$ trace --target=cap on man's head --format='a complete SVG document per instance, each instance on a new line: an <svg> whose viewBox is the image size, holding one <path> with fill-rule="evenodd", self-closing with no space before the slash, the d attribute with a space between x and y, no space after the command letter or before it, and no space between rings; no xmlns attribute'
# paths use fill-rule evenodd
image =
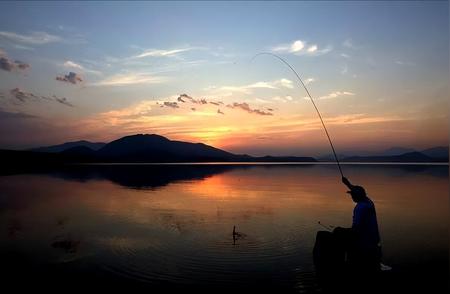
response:
<svg viewBox="0 0 450 294"><path fill-rule="evenodd" d="M349 191L347 191L347 193L357 196L365 197L366 196L366 192L364 188L360 186L352 186L351 190Z"/></svg>

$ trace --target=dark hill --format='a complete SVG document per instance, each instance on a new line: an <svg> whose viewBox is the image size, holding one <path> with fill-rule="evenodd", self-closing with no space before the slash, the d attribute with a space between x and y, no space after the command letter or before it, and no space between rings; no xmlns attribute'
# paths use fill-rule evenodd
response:
<svg viewBox="0 0 450 294"><path fill-rule="evenodd" d="M107 144L97 151L97 157L107 160L138 162L187 162L224 161L232 161L240 157L231 153L200 143L192 143L177 141L172 141L162 136L151 134L139 134L137 135L127 136L111 142Z"/></svg>
<svg viewBox="0 0 450 294"><path fill-rule="evenodd" d="M401 155L389 156L356 156L344 158L343 162L344 161L349 162L436 162L440 161L439 159L430 157L419 152L410 152Z"/></svg>
<svg viewBox="0 0 450 294"><path fill-rule="evenodd" d="M420 152L430 157L437 158L447 159L448 161L449 155L449 147L447 146L438 146L440 147L435 147L423 150L423 151Z"/></svg>
<svg viewBox="0 0 450 294"><path fill-rule="evenodd" d="M105 143L99 142L90 142L85 140L81 140L81 141L68 142L61 144L57 145L47 146L30 149L29 151L40 152L54 153L58 153L72 148L81 146L89 148L94 151L99 149L105 145Z"/></svg>

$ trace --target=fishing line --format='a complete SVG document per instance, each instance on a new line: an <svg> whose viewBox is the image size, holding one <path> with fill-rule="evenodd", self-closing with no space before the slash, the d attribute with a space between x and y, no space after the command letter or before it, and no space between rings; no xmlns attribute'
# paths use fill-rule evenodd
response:
<svg viewBox="0 0 450 294"><path fill-rule="evenodd" d="M252 56L254 57L250 60L252 61L257 57L261 55L269 55L274 57L278 59L291 69L305 90L311 101L319 117L329 142L336 161L340 172L341 176L344 177L342 170L331 139L327 129L320 113L309 91L297 72L294 69L288 62L279 56L275 54L267 52L262 52Z"/></svg>

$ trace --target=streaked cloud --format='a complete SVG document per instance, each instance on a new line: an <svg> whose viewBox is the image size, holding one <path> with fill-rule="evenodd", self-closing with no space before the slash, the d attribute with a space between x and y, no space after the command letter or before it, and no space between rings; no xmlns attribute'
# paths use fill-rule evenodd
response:
<svg viewBox="0 0 450 294"><path fill-rule="evenodd" d="M102 75L102 72L95 70L90 69L85 67L80 64L74 62L70 60L68 60L63 63L64 68L65 67L68 68L72 68L77 69L83 72L87 73L91 73L97 75Z"/></svg>
<svg viewBox="0 0 450 294"><path fill-rule="evenodd" d="M23 103L24 103L30 100L36 101L40 101L42 99L48 101L54 101L58 103L62 104L66 106L74 107L74 105L68 101L68 99L64 97L59 97L55 95L49 96L45 96L34 94L32 93L16 87L16 88L10 90L10 95L17 100L18 100Z"/></svg>
<svg viewBox="0 0 450 294"><path fill-rule="evenodd" d="M404 61L400 60L396 60L395 63L402 66L415 66L416 64L412 62Z"/></svg>
<svg viewBox="0 0 450 294"><path fill-rule="evenodd" d="M165 101L167 102L163 102L163 106L173 108L179 108L178 103L176 102L169 102Z"/></svg>
<svg viewBox="0 0 450 294"><path fill-rule="evenodd" d="M335 91L323 96L318 97L318 99L324 100L325 99L331 99L336 98L342 96L354 96L355 94L355 93L347 91ZM308 97L307 99L309 99Z"/></svg>
<svg viewBox="0 0 450 294"><path fill-rule="evenodd" d="M252 93L254 89L277 89L284 88L293 89L293 82L288 79L282 78L282 79L271 81L265 81L257 82L250 84L239 86L222 86L220 87L212 86L205 88L206 91L210 91L214 93L220 94L223 96L229 96L233 94L233 92L248 94Z"/></svg>
<svg viewBox="0 0 450 294"><path fill-rule="evenodd" d="M61 98L54 95L51 97L53 97L55 101L66 106L73 107L75 106L66 99L68 98L62 97Z"/></svg>
<svg viewBox="0 0 450 294"><path fill-rule="evenodd" d="M22 102L25 102L30 99L38 99L39 97L30 92L27 92L17 87L11 90L10 89L10 93L13 97Z"/></svg>
<svg viewBox="0 0 450 294"><path fill-rule="evenodd" d="M73 83L71 84L76 84L82 82L83 80L80 75L74 72L69 72L67 75L59 76L56 77L56 80L64 82Z"/></svg>
<svg viewBox="0 0 450 294"><path fill-rule="evenodd" d="M294 53L299 52L303 50L305 46L305 44L304 42L300 40L297 40L290 44L285 44L279 45L271 49L274 51L277 52L285 52Z"/></svg>
<svg viewBox="0 0 450 294"><path fill-rule="evenodd" d="M206 105L209 104L217 106L223 105L223 102L219 101L207 101L207 99L206 98L202 98L196 99L186 94L182 94L178 96L177 101L178 102L185 103L189 102L190 103L202 105Z"/></svg>
<svg viewBox="0 0 450 294"><path fill-rule="evenodd" d="M288 95L287 95L283 97L279 96L272 97L271 99L277 102L282 102L284 103L289 102L293 100L292 96Z"/></svg>
<svg viewBox="0 0 450 294"><path fill-rule="evenodd" d="M211 108L211 105L217 106L224 105L222 101L209 101L205 98L200 98L196 99L186 94L181 94L176 98L176 102L174 101L167 101L160 104L157 102L161 107L177 108L181 108L181 104L190 103L199 105L193 109L189 108L194 111L205 109L207 110ZM238 109L246 111L248 113L260 115L274 115L271 113L273 109L266 111L259 109L255 108L251 108L249 104L245 102L235 102L230 104L226 105L227 108L234 109ZM220 108L216 112L219 114L224 114ZM210 112L202 112L203 115L210 115Z"/></svg>
<svg viewBox="0 0 450 294"><path fill-rule="evenodd" d="M288 54L288 53L297 55L316 56L325 54L331 51L333 47L329 46L323 47L319 47L319 45L312 43L310 44L305 41L300 40L296 40L291 43L283 44L278 45L272 48L272 52L283 53Z"/></svg>
<svg viewBox="0 0 450 294"><path fill-rule="evenodd" d="M140 117L144 117L150 115L155 106L158 106L159 102L150 100L144 100L126 107L120 109L103 112L100 114L102 119L106 119L113 124L117 123L118 121Z"/></svg>
<svg viewBox="0 0 450 294"><path fill-rule="evenodd" d="M134 56L134 58L155 57L172 57L176 56L180 53L193 50L198 49L197 47L184 47L186 48L172 49L167 50L163 49L148 49L141 53L141 54Z"/></svg>
<svg viewBox="0 0 450 294"><path fill-rule="evenodd" d="M0 37L11 41L16 42L34 45L40 45L50 43L63 41L61 37L44 32L32 32L29 34L20 34L12 32L4 31L0 31Z"/></svg>
<svg viewBox="0 0 450 294"><path fill-rule="evenodd" d="M149 73L129 72L131 73L120 74L114 75L106 78L98 82L90 84L96 86L126 86L140 84L157 84L166 83L170 78L163 76L157 76Z"/></svg>

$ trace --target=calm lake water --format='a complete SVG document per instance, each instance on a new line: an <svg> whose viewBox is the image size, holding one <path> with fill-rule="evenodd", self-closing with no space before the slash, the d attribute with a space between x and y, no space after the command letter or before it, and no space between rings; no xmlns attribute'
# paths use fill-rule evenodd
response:
<svg viewBox="0 0 450 294"><path fill-rule="evenodd" d="M353 203L347 194L336 167L331 165L175 165L171 166L81 166L46 172L0 175L0 251L4 275L3 287L45 287L53 290L94 289L139 289L228 290L233 292L276 289L281 292L304 293L322 292L315 275L312 252L317 231L323 229L318 222L336 226L351 226ZM354 165L344 165L344 172L353 183L363 185L376 205L383 247L383 262L393 267L392 276L399 289L432 289L434 293L447 293L449 272L449 189L448 166ZM234 242L231 234L234 225L244 236Z"/></svg>

